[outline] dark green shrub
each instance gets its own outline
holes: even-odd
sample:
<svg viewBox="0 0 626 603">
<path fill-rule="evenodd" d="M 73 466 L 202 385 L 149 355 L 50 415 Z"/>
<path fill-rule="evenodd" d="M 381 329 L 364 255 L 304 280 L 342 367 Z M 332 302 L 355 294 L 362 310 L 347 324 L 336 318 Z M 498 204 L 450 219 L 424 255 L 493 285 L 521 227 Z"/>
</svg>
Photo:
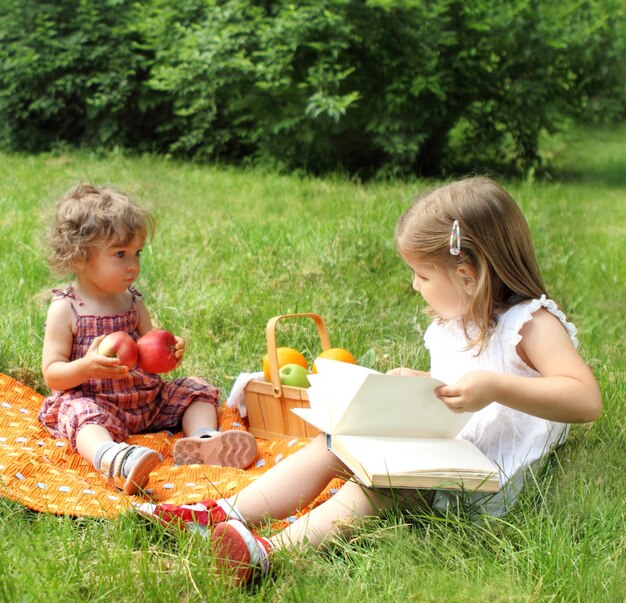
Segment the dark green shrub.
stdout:
<svg viewBox="0 0 626 603">
<path fill-rule="evenodd" d="M 59 142 L 94 145 L 136 145 L 141 143 L 145 124 L 152 111 L 150 98 L 155 93 L 142 85 L 148 66 L 134 28 L 138 17 L 134 3 L 129 0 L 58 0 L 53 2 L 9 0 L 2 0 L 0 15 L 0 112 L 3 125 L 2 138 L 13 148 L 32 151 L 47 149 Z"/>
<path fill-rule="evenodd" d="M 593 114 L 594 103 L 603 100 L 603 111 L 612 106 L 614 116 L 623 110 L 624 48 L 620 29 L 624 24 L 624 7 L 617 1 L 556 3 L 524 0 L 463 2 L 458 0 L 384 2 L 346 0 L 268 1 L 227 0 L 219 2 L 195 2 L 194 20 L 174 15 L 174 23 L 166 19 L 147 21 L 144 32 L 155 46 L 155 66 L 148 85 L 174 99 L 175 117 L 170 151 L 199 157 L 258 158 L 285 166 L 322 170 L 344 167 L 351 171 L 420 172 L 430 174 L 481 167 L 520 172 L 538 164 L 537 140 L 542 130 L 556 128 L 565 116 Z"/>
<path fill-rule="evenodd" d="M 153 150 L 201 160 L 258 161 L 288 169 L 331 170 L 339 168 L 367 175 L 378 172 L 435 174 L 484 168 L 522 172 L 538 165 L 538 137 L 543 130 L 557 129 L 565 117 L 624 116 L 625 51 L 623 37 L 626 9 L 620 0 L 577 0 L 561 4 L 546 0 L 303 0 L 297 3 L 284 0 L 147 0 L 137 4 L 126 0 L 64 0 L 55 3 L 2 0 L 6 5 L 0 16 L 0 42 L 7 51 L 0 59 L 0 137 L 13 148 L 40 149 L 58 141 Z"/>
</svg>

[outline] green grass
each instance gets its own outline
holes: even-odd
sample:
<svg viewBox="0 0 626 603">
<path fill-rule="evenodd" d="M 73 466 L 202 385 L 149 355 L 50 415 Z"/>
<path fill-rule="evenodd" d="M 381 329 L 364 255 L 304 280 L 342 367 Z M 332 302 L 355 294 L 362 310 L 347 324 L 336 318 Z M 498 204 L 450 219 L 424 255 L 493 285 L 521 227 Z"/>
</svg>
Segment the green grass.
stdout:
<svg viewBox="0 0 626 603">
<path fill-rule="evenodd" d="M 66 518 L 34 513 L 0 498 L 0 600 L 13 601 L 244 601 L 623 601 L 626 595 L 624 486 L 625 464 L 625 348 L 626 126 L 600 130 L 576 129 L 545 142 L 545 155 L 552 159 L 548 179 L 504 182 L 528 217 L 547 285 L 579 328 L 582 354 L 592 367 L 604 392 L 605 411 L 594 425 L 574 426 L 568 444 L 552 459 L 551 470 L 527 488 L 519 505 L 504 520 L 480 525 L 444 519 L 391 516 L 358 530 L 349 542 L 338 542 L 326 552 L 279 553 L 274 575 L 253 587 L 234 591 L 216 578 L 206 541 L 186 534 L 176 538 L 127 516 L 115 521 Z M 54 199 L 78 180 L 112 183 L 153 207 L 159 223 L 156 237 L 144 255 L 143 273 L 138 283 L 157 322 L 187 338 L 186 363 L 177 373 L 203 375 L 227 392 L 240 370 L 257 370 L 265 350 L 264 327 L 271 315 L 312 310 L 324 316 L 334 345 L 348 348 L 363 362 L 383 370 L 399 364 L 428 368 L 420 336 L 427 323 L 407 270 L 393 248 L 393 228 L 399 214 L 428 183 L 418 181 L 357 183 L 341 177 L 318 179 L 186 164 L 159 158 L 71 153 L 34 156 L 0 155 L 0 279 L 0 370 L 44 392 L 39 368 L 43 328 L 49 289 L 60 282 L 47 271 L 43 240 L 46 218 Z M 279 345 L 293 345 L 313 358 L 319 349 L 313 323 L 292 320 L 279 326 Z"/>
</svg>

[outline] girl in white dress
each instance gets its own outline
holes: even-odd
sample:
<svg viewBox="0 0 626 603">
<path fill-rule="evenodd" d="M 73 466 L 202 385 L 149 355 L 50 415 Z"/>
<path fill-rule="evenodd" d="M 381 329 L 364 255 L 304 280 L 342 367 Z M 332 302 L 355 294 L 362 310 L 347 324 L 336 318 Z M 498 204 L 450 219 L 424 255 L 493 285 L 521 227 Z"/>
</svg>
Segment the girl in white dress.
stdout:
<svg viewBox="0 0 626 603">
<path fill-rule="evenodd" d="M 424 337 L 431 361 L 430 375 L 448 384 L 437 389 L 436 394 L 452 411 L 475 413 L 458 436 L 471 441 L 498 466 L 501 488 L 497 495 L 467 494 L 475 513 L 502 514 L 514 501 L 530 468 L 566 437 L 569 423 L 594 421 L 601 412 L 602 401 L 597 381 L 577 351 L 576 330 L 546 293 L 536 261 L 529 229 L 520 209 L 506 191 L 490 179 L 481 177 L 458 181 L 429 192 L 417 200 L 399 220 L 396 233 L 397 250 L 413 272 L 413 288 L 420 293 L 433 320 Z M 268 572 L 273 552 L 284 547 L 319 546 L 326 538 L 347 529 L 352 520 L 375 515 L 395 501 L 388 491 L 368 489 L 352 478 L 331 498 L 269 539 L 261 538 L 248 529 L 267 517 L 286 518 L 315 499 L 333 478 L 349 475 L 349 469 L 326 448 L 324 436 L 318 436 L 311 444 L 284 460 L 232 498 L 176 507 L 167 505 L 147 506 L 141 511 L 167 524 L 174 521 L 180 525 L 212 527 L 213 550 L 221 570 L 231 572 L 239 582 L 245 582 L 256 572 Z M 414 490 L 415 505 L 427 501 L 439 509 L 458 505 L 460 500 L 449 491 L 425 492 Z M 406 367 L 389 371 L 396 376 L 424 374 Z"/>
</svg>

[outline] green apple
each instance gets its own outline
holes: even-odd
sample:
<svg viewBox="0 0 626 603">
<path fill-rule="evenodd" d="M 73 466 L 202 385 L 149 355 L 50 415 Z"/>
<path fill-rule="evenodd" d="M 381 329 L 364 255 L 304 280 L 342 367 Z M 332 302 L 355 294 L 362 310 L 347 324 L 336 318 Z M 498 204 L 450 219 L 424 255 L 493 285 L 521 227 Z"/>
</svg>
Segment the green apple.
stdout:
<svg viewBox="0 0 626 603">
<path fill-rule="evenodd" d="M 295 387 L 308 388 L 310 385 L 307 378 L 308 370 L 300 365 L 296 364 L 285 364 L 279 370 L 279 375 L 280 381 L 283 385 Z"/>
</svg>

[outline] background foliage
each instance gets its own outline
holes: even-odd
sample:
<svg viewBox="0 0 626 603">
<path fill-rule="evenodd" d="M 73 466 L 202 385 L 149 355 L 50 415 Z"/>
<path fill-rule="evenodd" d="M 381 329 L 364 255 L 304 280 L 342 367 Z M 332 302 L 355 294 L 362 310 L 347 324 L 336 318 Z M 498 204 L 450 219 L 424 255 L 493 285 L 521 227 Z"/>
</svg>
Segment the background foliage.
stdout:
<svg viewBox="0 0 626 603">
<path fill-rule="evenodd" d="M 624 116 L 626 8 L 621 0 L 573 0 L 556 4 L 548 0 L 400 0 L 303 0 L 179 0 L 58 0 L 0 0 L 0 145 L 13 150 L 42 151 L 64 144 L 92 147 L 124 147 L 204 160 L 260 162 L 283 168 L 322 171 L 341 169 L 366 175 L 374 173 L 419 173 L 429 175 L 484 168 L 515 173 L 539 166 L 538 140 L 542 131 L 557 129 L 568 115 L 588 119 Z"/>
</svg>

